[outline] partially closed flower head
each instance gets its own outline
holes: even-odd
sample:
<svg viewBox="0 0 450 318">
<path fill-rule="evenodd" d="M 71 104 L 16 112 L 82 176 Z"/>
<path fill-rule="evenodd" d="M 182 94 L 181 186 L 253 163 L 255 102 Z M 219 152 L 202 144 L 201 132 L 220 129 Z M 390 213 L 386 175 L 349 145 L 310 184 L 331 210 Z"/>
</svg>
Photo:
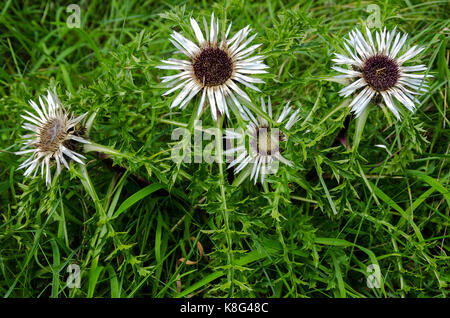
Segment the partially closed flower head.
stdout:
<svg viewBox="0 0 450 318">
<path fill-rule="evenodd" d="M 205 33 L 204 35 L 195 19 L 191 18 L 190 22 L 198 44 L 193 42 L 174 30 L 170 40 L 177 49 L 189 58 L 188 60 L 170 59 L 161 61 L 165 64 L 157 67 L 161 69 L 178 70 L 179 74 L 163 77 L 162 82 L 173 87 L 162 95 L 167 95 L 181 88 L 181 91 L 171 104 L 171 108 L 176 107 L 184 109 L 197 94 L 201 92 L 201 97 L 197 112 L 197 118 L 200 114 L 207 98 L 213 119 L 217 120 L 218 114 L 229 116 L 228 106 L 231 101 L 245 118 L 246 107 L 238 102 L 237 95 L 250 102 L 250 98 L 236 83 L 242 84 L 256 91 L 260 90 L 252 83 L 264 83 L 261 79 L 255 78 L 248 75 L 267 73 L 266 68 L 269 68 L 263 62 L 263 55 L 250 56 L 261 44 L 250 45 L 256 34 L 247 39 L 251 31 L 249 26 L 242 29 L 229 40 L 228 36 L 231 28 L 231 22 L 226 32 L 219 32 L 219 20 L 214 18 L 212 13 L 209 30 L 207 22 L 203 18 Z"/>
<path fill-rule="evenodd" d="M 77 162 L 83 164 L 84 156 L 74 151 L 78 143 L 90 143 L 81 137 L 83 130 L 77 127 L 82 119 L 88 114 L 86 113 L 75 118 L 72 114 L 67 113 L 57 96 L 55 91 L 48 90 L 47 96 L 43 96 L 39 97 L 39 105 L 31 100 L 29 102 L 35 112 L 34 114 L 25 110 L 26 115 L 22 115 L 22 118 L 28 121 L 21 126 L 32 133 L 23 136 L 23 148 L 15 154 L 19 155 L 30 154 L 32 155 L 20 165 L 19 169 L 26 168 L 24 175 L 28 176 L 32 174 L 34 178 L 40 169 L 41 175 L 45 177 L 47 185 L 51 183 L 51 174 L 50 170 L 52 165 L 56 164 L 56 176 L 61 172 L 61 162 L 65 167 L 69 168 L 67 161 L 64 156 Z"/>
<path fill-rule="evenodd" d="M 351 109 L 358 117 L 375 97 L 381 96 L 385 104 L 400 121 L 400 113 L 394 101 L 393 97 L 413 113 L 418 102 L 416 95 L 426 92 L 428 87 L 425 82 L 425 78 L 430 75 L 411 73 L 428 70 L 425 65 L 404 66 L 404 64 L 425 49 L 414 46 L 400 55 L 407 39 L 407 34 L 402 34 L 394 29 L 387 33 L 386 28 L 381 32 L 375 32 L 375 43 L 370 30 L 366 28 L 366 37 L 357 29 L 353 30 L 344 44 L 348 54 L 348 56 L 335 53 L 336 57 L 333 61 L 338 65 L 348 65 L 346 69 L 335 65 L 333 69 L 344 74 L 335 77 L 340 78 L 346 78 L 352 80 L 351 84 L 341 90 L 339 95 L 346 97 L 358 90 L 360 91 L 350 104 Z"/>
<path fill-rule="evenodd" d="M 237 157 L 229 164 L 228 168 L 235 167 L 235 174 L 239 173 L 247 166 L 251 165 L 250 178 L 255 184 L 259 179 L 262 184 L 266 175 L 276 173 L 280 161 L 285 164 L 292 166 L 292 163 L 281 155 L 280 147 L 280 143 L 287 140 L 286 135 L 276 127 L 260 116 L 255 117 L 249 112 L 250 121 L 247 126 L 245 133 L 241 133 L 229 130 L 226 131 L 226 138 L 238 140 L 241 143 L 236 147 L 226 151 L 225 154 L 231 154 L 236 153 Z M 281 125 L 287 130 L 291 129 L 293 125 L 297 123 L 300 118 L 299 113 L 300 109 L 298 109 L 291 114 L 292 108 L 288 102 L 283 109 L 276 122 L 276 126 Z M 262 97 L 261 104 L 262 111 L 272 119 L 272 107 L 270 98 L 269 96 L 267 108 Z M 246 146 L 245 137 L 248 137 L 248 147 Z"/>
</svg>

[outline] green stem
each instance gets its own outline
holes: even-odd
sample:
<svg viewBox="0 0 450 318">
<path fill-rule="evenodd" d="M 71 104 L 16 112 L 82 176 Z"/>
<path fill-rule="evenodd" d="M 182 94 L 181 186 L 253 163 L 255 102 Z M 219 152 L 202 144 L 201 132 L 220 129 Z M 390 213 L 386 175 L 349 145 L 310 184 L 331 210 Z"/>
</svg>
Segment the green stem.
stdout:
<svg viewBox="0 0 450 318">
<path fill-rule="evenodd" d="M 362 112 L 358 118 L 357 119 L 357 125 L 355 131 L 353 143 L 354 144 L 350 147 L 352 148 L 352 152 L 354 153 L 356 152 L 362 137 L 362 135 L 367 118 L 369 113 L 371 109 L 372 108 L 368 105 Z"/>
<path fill-rule="evenodd" d="M 223 151 L 222 132 L 223 118 L 221 115 L 217 120 L 216 125 L 217 123 L 216 129 L 217 127 L 218 136 L 216 136 L 216 158 L 218 162 L 220 178 L 220 189 L 222 202 L 223 206 L 222 211 L 225 227 L 225 231 L 227 244 L 227 262 L 228 267 L 227 278 L 230 283 L 230 296 L 234 298 L 234 288 L 233 281 L 234 277 L 233 262 L 232 239 L 231 238 L 229 222 L 229 212 L 227 206 L 226 199 L 225 186 L 223 166 Z"/>
<path fill-rule="evenodd" d="M 283 250 L 283 257 L 287 265 L 289 273 L 289 276 L 292 282 L 292 286 L 296 286 L 295 281 L 296 281 L 293 273 L 292 264 L 289 258 L 287 245 L 286 246 L 282 231 L 279 211 L 278 210 L 279 196 L 279 187 L 276 188 L 275 195 L 275 199 L 272 201 L 268 195 L 268 199 L 271 205 L 273 210 L 272 212 L 272 217 L 274 217 L 275 224 L 277 233 Z M 269 187 L 265 179 L 262 185 L 265 193 L 270 193 Z M 297 295 L 297 290 L 290 290 L 296 293 L 291 296 L 296 297 Z"/>
<path fill-rule="evenodd" d="M 99 152 L 115 156 L 123 157 L 129 159 L 133 158 L 132 157 L 132 156 L 121 152 L 113 148 L 95 143 L 84 144 L 84 151 L 85 153 L 95 151 L 95 152 Z"/>
<path fill-rule="evenodd" d="M 160 118 L 159 120 L 158 118 L 158 122 L 163 123 L 169 124 L 171 125 L 178 126 L 183 128 L 187 128 L 188 126 L 188 124 L 174 121 L 173 120 L 169 120 Z"/>
<path fill-rule="evenodd" d="M 79 177 L 86 191 L 92 199 L 94 203 L 96 210 L 100 215 L 100 222 L 105 224 L 96 228 L 95 233 L 91 241 L 90 248 L 85 261 L 82 267 L 87 267 L 92 256 L 93 262 L 92 267 L 96 267 L 98 261 L 97 257 L 101 251 L 98 247 L 100 239 L 106 232 L 106 213 L 97 195 L 90 179 L 85 165 L 78 165 L 80 169 Z"/>
</svg>

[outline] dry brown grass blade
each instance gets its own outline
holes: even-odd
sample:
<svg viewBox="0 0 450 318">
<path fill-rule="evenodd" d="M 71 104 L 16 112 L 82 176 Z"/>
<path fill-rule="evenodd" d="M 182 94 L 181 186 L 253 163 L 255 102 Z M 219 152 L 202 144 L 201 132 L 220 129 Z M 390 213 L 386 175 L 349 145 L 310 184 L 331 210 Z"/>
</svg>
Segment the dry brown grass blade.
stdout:
<svg viewBox="0 0 450 318">
<path fill-rule="evenodd" d="M 188 259 L 187 260 L 183 257 L 182 257 L 177 260 L 176 269 L 177 269 L 184 261 L 186 265 L 194 265 L 200 262 L 204 255 L 204 250 L 202 245 L 198 240 L 196 244 L 199 253 L 199 257 L 197 261 L 192 261 Z M 180 274 L 177 275 L 176 286 L 177 292 L 180 293 L 182 285 L 181 282 Z M 191 235 L 190 240 L 195 242 L 196 238 L 192 236 Z M 191 295 L 187 296 L 190 297 Z"/>
</svg>

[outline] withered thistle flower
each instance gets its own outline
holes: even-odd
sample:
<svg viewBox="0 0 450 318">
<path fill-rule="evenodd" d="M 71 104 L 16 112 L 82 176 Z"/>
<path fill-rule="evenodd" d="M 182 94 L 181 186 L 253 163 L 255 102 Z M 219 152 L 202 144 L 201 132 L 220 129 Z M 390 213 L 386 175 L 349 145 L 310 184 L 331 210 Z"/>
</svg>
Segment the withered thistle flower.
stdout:
<svg viewBox="0 0 450 318">
<path fill-rule="evenodd" d="M 21 126 L 32 133 L 23 136 L 23 148 L 14 154 L 19 155 L 32 154 L 17 169 L 26 168 L 24 176 L 29 176 L 33 173 L 32 177 L 35 177 L 39 170 L 44 177 L 48 186 L 51 182 L 51 166 L 56 164 L 56 177 L 61 171 L 61 162 L 66 168 L 70 168 L 64 156 L 77 162 L 83 164 L 84 156 L 76 152 L 77 143 L 90 143 L 82 137 L 82 130 L 78 126 L 87 113 L 74 118 L 72 114 L 67 112 L 59 100 L 55 91 L 47 90 L 47 96 L 39 96 L 39 107 L 33 100 L 28 101 L 36 113 L 34 114 L 25 110 L 26 115 L 22 115 L 22 118 L 28 121 Z"/>
</svg>

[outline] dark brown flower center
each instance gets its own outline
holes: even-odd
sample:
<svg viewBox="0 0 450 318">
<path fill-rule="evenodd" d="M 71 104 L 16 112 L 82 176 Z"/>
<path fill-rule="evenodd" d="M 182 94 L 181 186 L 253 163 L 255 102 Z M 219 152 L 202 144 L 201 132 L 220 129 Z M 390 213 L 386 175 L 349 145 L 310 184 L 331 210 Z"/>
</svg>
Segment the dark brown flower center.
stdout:
<svg viewBox="0 0 450 318">
<path fill-rule="evenodd" d="M 221 49 L 217 48 L 209 47 L 201 50 L 200 54 L 194 59 L 193 66 L 194 73 L 196 77 L 203 85 L 208 86 L 215 86 L 220 85 L 224 83 L 231 77 L 232 71 L 232 61 L 227 53 Z"/>
<path fill-rule="evenodd" d="M 64 123 L 59 119 L 55 118 L 50 120 L 40 129 L 39 136 L 39 142 L 38 146 L 42 152 L 47 152 L 45 151 L 53 152 L 58 150 L 60 145 L 65 139 L 67 135 L 67 131 Z"/>
<path fill-rule="evenodd" d="M 397 64 L 394 60 L 387 56 L 381 55 L 377 55 L 367 59 L 363 67 L 362 71 L 364 78 L 370 87 L 377 91 L 384 91 L 394 86 L 397 82 L 399 78 L 399 69 Z"/>
</svg>

